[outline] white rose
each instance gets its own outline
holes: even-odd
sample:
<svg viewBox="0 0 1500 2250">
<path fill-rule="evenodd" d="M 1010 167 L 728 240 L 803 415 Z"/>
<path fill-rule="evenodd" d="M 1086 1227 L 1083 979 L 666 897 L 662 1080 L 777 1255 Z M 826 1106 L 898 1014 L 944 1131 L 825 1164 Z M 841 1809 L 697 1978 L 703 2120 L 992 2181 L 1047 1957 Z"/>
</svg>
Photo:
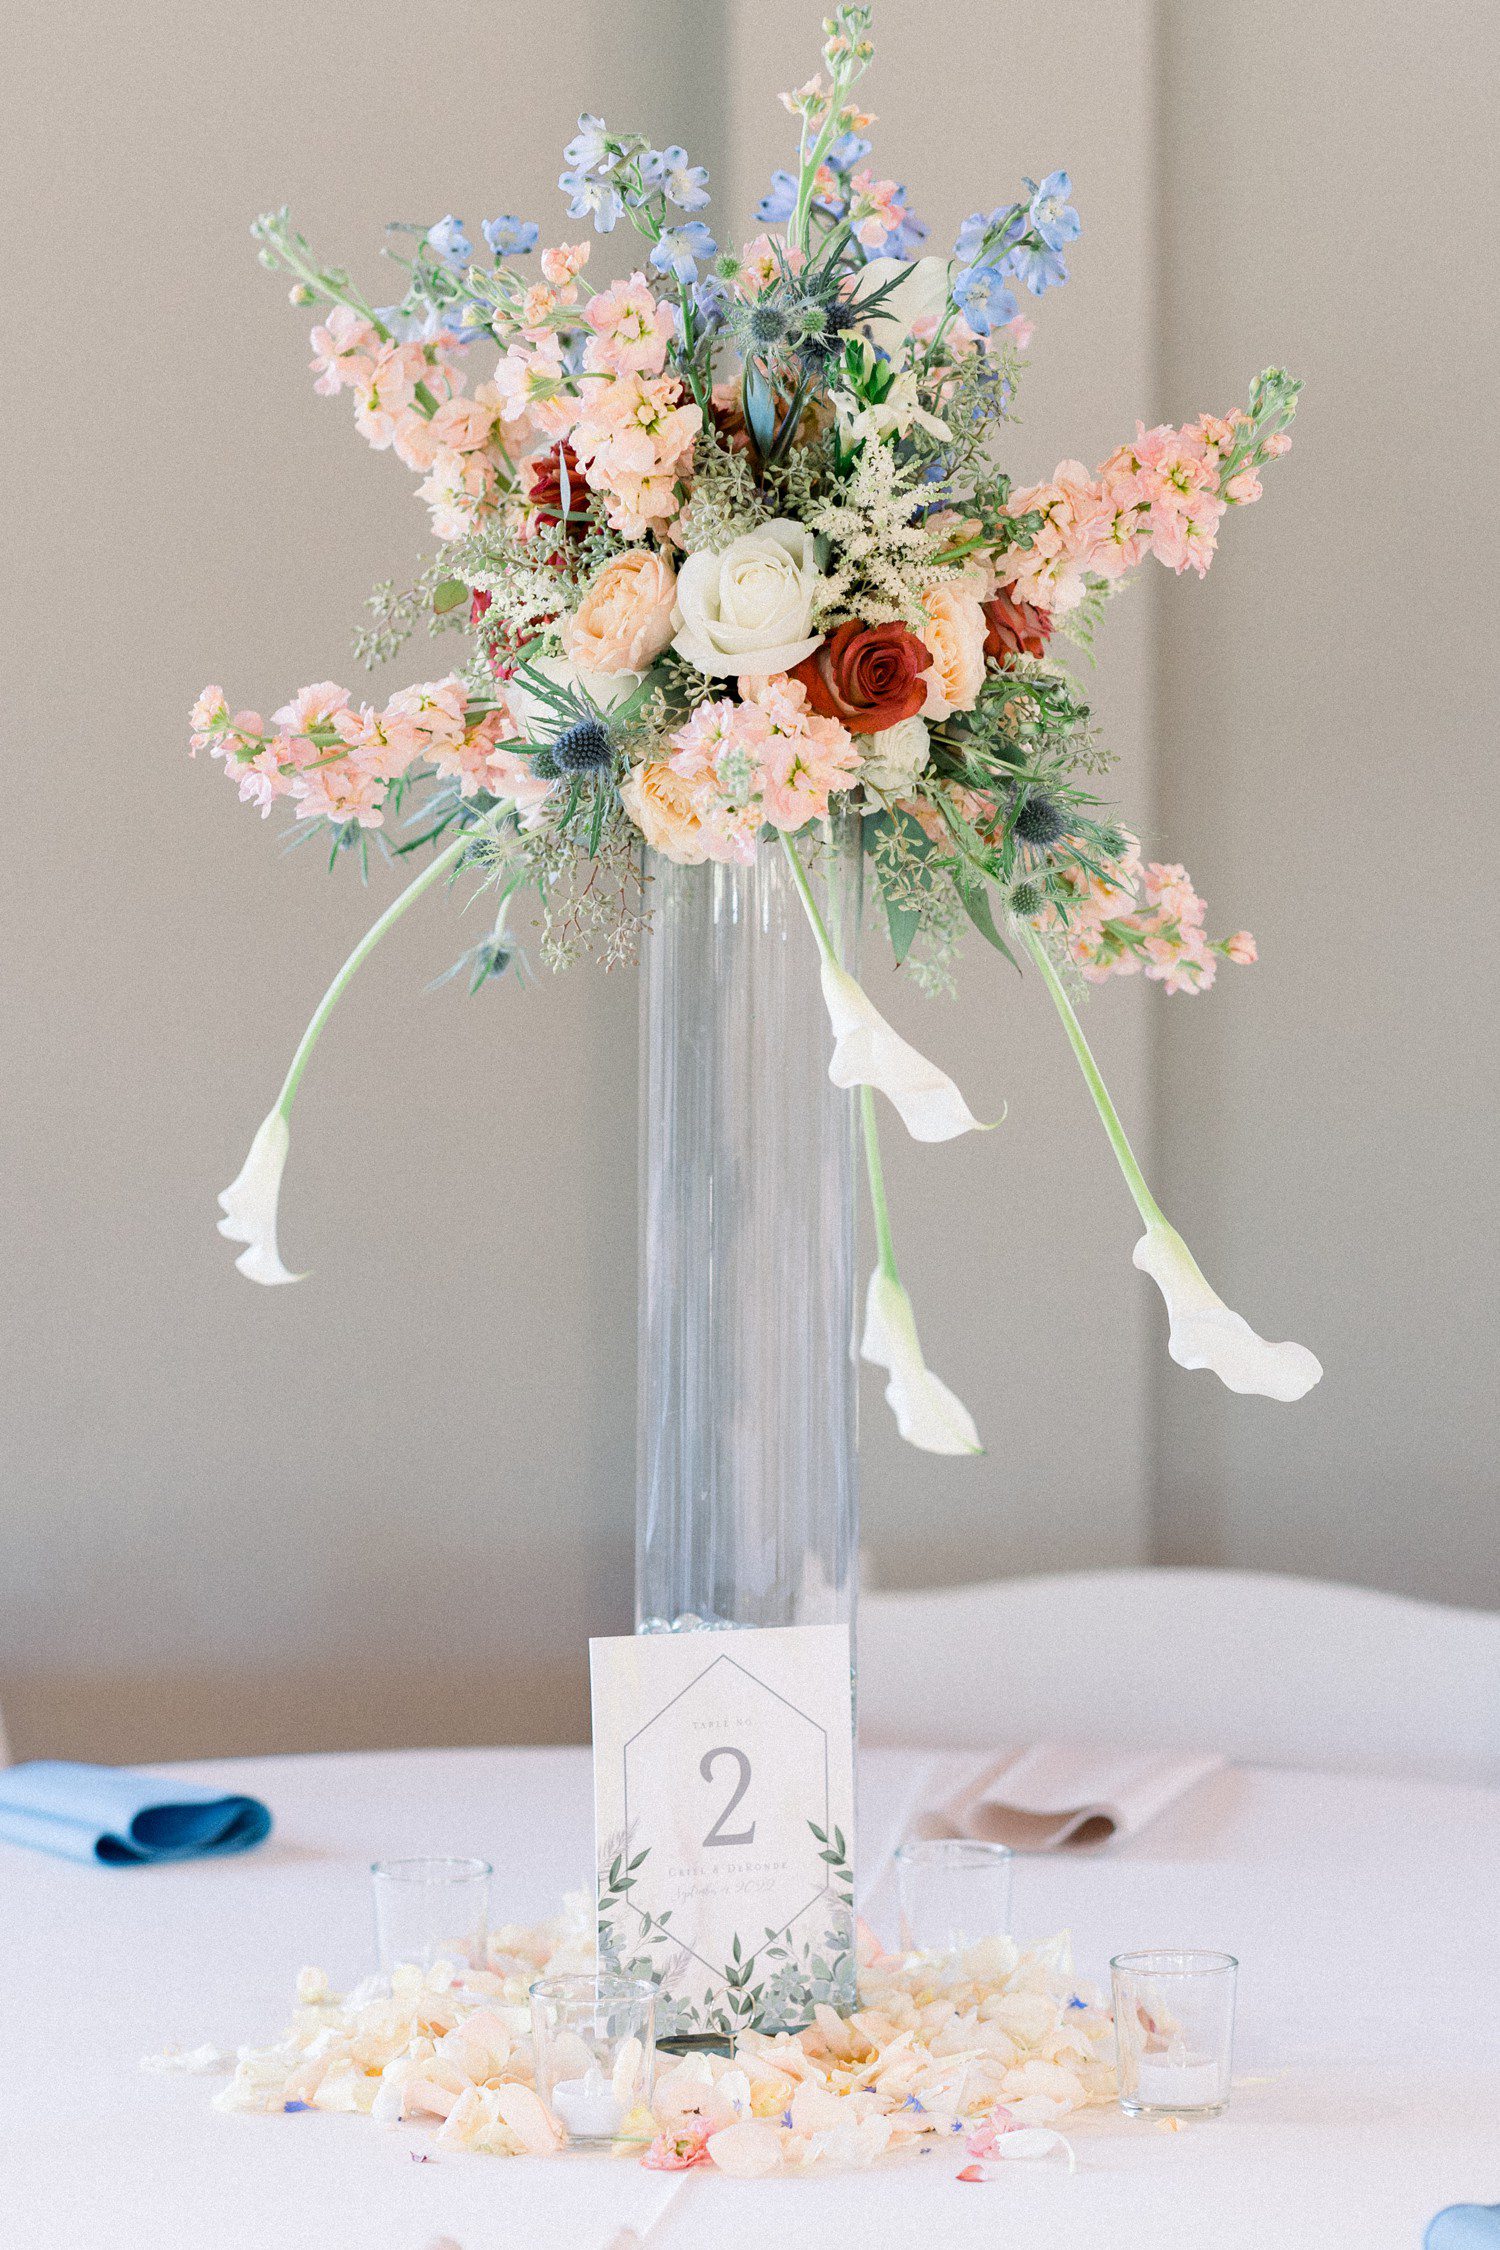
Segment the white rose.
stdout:
<svg viewBox="0 0 1500 2250">
<path fill-rule="evenodd" d="M 930 744 L 927 725 L 920 716 L 914 716 L 860 739 L 861 752 L 860 779 L 887 796 L 905 795 L 929 762 Z"/>
<path fill-rule="evenodd" d="M 738 537 L 719 553 L 696 552 L 678 573 L 674 648 L 690 665 L 708 676 L 786 672 L 818 648 L 823 636 L 809 631 L 811 611 L 820 581 L 814 558 L 814 535 L 801 523 L 783 518 Z"/>
<path fill-rule="evenodd" d="M 575 663 L 563 656 L 529 659 L 528 668 L 564 691 L 582 692 L 599 711 L 606 713 L 628 699 L 645 675 L 639 671 L 606 672 Z M 505 683 L 501 691 L 516 725 L 526 741 L 549 743 L 568 722 L 563 713 L 518 678 Z"/>
</svg>

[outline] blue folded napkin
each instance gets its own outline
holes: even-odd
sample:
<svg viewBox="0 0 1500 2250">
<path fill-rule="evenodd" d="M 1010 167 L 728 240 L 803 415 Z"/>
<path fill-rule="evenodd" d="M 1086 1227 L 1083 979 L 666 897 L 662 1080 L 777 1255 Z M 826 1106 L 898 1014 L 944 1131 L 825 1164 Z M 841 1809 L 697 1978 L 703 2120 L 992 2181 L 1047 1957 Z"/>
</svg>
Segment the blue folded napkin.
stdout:
<svg viewBox="0 0 1500 2250">
<path fill-rule="evenodd" d="M 1500 2205 L 1483 2206 L 1461 2204 L 1448 2207 L 1438 2213 L 1430 2223 L 1424 2237 L 1424 2250 L 1500 2250 Z"/>
<path fill-rule="evenodd" d="M 61 1761 L 31 1761 L 0 1770 L 0 1840 L 76 1859 L 112 1865 L 143 1864 L 245 1850 L 261 1842 L 273 1826 L 270 1811 L 256 1799 L 126 1769 Z"/>
</svg>

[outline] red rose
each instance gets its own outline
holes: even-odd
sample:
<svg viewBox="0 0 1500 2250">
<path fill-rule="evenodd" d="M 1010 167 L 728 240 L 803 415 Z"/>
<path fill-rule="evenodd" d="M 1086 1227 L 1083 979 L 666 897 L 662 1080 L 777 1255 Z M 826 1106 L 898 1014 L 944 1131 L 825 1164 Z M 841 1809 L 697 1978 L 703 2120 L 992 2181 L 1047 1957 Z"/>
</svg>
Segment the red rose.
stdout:
<svg viewBox="0 0 1500 2250">
<path fill-rule="evenodd" d="M 1002 590 L 982 606 L 988 626 L 983 653 L 1004 666 L 1016 655 L 1043 658 L 1052 628 L 1051 614 L 1015 598 L 1008 590 Z"/>
<path fill-rule="evenodd" d="M 565 466 L 569 485 L 568 518 L 577 517 L 586 505 L 587 491 L 582 468 L 569 443 L 565 439 L 544 452 L 531 455 L 520 463 L 517 480 L 520 496 L 534 512 L 531 521 L 532 536 L 544 525 L 556 525 L 563 521 L 562 471 Z M 564 537 L 580 537 L 585 526 L 569 519 L 564 525 Z"/>
<path fill-rule="evenodd" d="M 925 675 L 932 661 L 929 650 L 908 628 L 896 622 L 867 626 L 852 621 L 839 627 L 815 652 L 794 668 L 791 676 L 805 684 L 811 708 L 822 716 L 837 718 L 852 732 L 872 734 L 919 714 L 926 697 Z"/>
</svg>

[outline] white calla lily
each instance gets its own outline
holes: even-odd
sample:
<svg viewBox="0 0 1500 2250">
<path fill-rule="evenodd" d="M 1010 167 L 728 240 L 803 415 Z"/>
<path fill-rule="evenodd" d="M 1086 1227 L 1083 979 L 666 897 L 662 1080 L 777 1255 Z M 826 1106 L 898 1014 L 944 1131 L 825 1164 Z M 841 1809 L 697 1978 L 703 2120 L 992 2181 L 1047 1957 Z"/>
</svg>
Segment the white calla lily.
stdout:
<svg viewBox="0 0 1500 2250">
<path fill-rule="evenodd" d="M 442 876 L 454 870 L 484 832 L 505 815 L 501 805 L 438 854 L 377 919 L 355 947 L 327 989 L 298 1044 L 275 1106 L 257 1131 L 241 1173 L 218 1198 L 225 1216 L 217 1223 L 223 1236 L 247 1246 L 234 1263 L 242 1275 L 264 1285 L 278 1285 L 306 1278 L 285 1268 L 277 1243 L 278 1194 L 290 1144 L 289 1118 L 303 1071 L 329 1015 L 358 967 L 418 896 Z"/>
<path fill-rule="evenodd" d="M 892 1101 L 913 1139 L 938 1143 L 972 1130 L 987 1130 L 972 1113 L 956 1084 L 889 1024 L 856 980 L 825 952 L 821 965 L 822 990 L 836 1044 L 828 1072 L 833 1084 L 844 1089 L 866 1085 L 882 1092 Z"/>
<path fill-rule="evenodd" d="M 217 1230 L 231 1241 L 247 1245 L 235 1262 L 238 1272 L 266 1286 L 292 1283 L 306 1277 L 287 1270 L 280 1256 L 277 1239 L 279 1191 L 290 1143 L 289 1123 L 279 1104 L 259 1126 L 240 1174 L 217 1198 L 224 1213 Z"/>
<path fill-rule="evenodd" d="M 527 741 L 549 742 L 568 720 L 535 684 L 528 684 L 528 676 L 533 674 L 565 696 L 581 692 L 598 711 L 606 714 L 627 701 L 646 677 L 642 671 L 605 672 L 563 656 L 532 658 L 501 691 L 513 721 Z"/>
<path fill-rule="evenodd" d="M 888 283 L 892 285 L 871 316 L 871 326 L 880 347 L 894 358 L 898 356 L 898 347 L 920 322 L 940 322 L 949 300 L 949 260 L 928 255 L 911 262 L 886 255 L 868 261 L 855 279 L 853 293 L 855 304 L 862 304 Z"/>
<path fill-rule="evenodd" d="M 1024 921 L 1018 926 L 1051 994 L 1124 1176 L 1147 1230 L 1133 1251 L 1133 1263 L 1156 1282 L 1168 1307 L 1170 1357 L 1185 1369 L 1211 1369 L 1232 1391 L 1290 1403 L 1302 1398 L 1322 1378 L 1322 1365 L 1311 1351 L 1295 1342 L 1268 1343 L 1219 1297 L 1203 1275 L 1182 1237 L 1169 1223 L 1150 1193 L 1071 1003 L 1039 933 Z"/>
<path fill-rule="evenodd" d="M 1150 1224 L 1132 1253 L 1135 1266 L 1153 1279 L 1162 1293 L 1169 1315 L 1169 1354 L 1177 1364 L 1189 1370 L 1210 1369 L 1235 1393 L 1259 1395 L 1289 1404 L 1303 1397 L 1320 1379 L 1323 1367 L 1312 1352 L 1296 1342 L 1267 1343 L 1240 1314 L 1227 1307 L 1208 1283 L 1182 1237 L 1164 1219 Z"/>
<path fill-rule="evenodd" d="M 909 1297 L 896 1275 L 877 1265 L 869 1282 L 861 1357 L 888 1370 L 885 1396 L 894 1411 L 901 1437 L 920 1450 L 944 1455 L 972 1455 L 983 1451 L 972 1415 L 959 1399 L 924 1363 Z"/>
<path fill-rule="evenodd" d="M 874 1088 L 888 1095 L 914 1138 L 928 1143 L 947 1140 L 972 1130 L 990 1130 L 972 1112 L 953 1081 L 892 1028 L 859 984 L 838 961 L 793 838 L 784 832 L 782 840 L 820 956 L 821 986 L 836 1046 L 828 1070 L 831 1082 L 842 1089 Z"/>
</svg>

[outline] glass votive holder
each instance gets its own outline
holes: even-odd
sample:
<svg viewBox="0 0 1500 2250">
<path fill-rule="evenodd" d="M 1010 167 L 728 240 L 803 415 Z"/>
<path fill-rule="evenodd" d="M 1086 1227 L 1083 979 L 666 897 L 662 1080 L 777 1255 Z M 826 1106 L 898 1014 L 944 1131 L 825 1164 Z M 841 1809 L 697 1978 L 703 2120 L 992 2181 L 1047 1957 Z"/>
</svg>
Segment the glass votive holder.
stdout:
<svg viewBox="0 0 1500 2250">
<path fill-rule="evenodd" d="M 589 1972 L 542 1978 L 530 1987 L 532 2041 L 537 2092 L 566 2131 L 570 2147 L 605 2148 L 623 2137 L 651 2138 L 655 2126 L 632 2126 L 631 2117 L 649 2104 L 654 2080 L 656 1986 L 649 1982 L 611 1974 Z"/>
<path fill-rule="evenodd" d="M 1196 1950 L 1157 1950 L 1122 1953 L 1111 1961 L 1120 2108 L 1128 2114 L 1142 2116 L 1212 2116 L 1221 2113 L 1228 2100 L 1231 2073 L 1237 1961 L 1226 1953 Z"/>
<path fill-rule="evenodd" d="M 899 1845 L 895 1855 L 903 1950 L 946 1953 L 965 1950 L 984 1939 L 1009 1933 L 1013 1854 L 1007 1845 L 969 1839 L 913 1839 Z"/>
<path fill-rule="evenodd" d="M 463 1857 L 415 1857 L 374 1862 L 371 1867 L 377 1956 L 381 1970 L 388 1978 L 398 1966 L 410 1965 L 426 1971 L 442 1960 L 462 1966 L 482 1967 L 486 1964 L 491 1865 L 482 1859 Z"/>
</svg>

